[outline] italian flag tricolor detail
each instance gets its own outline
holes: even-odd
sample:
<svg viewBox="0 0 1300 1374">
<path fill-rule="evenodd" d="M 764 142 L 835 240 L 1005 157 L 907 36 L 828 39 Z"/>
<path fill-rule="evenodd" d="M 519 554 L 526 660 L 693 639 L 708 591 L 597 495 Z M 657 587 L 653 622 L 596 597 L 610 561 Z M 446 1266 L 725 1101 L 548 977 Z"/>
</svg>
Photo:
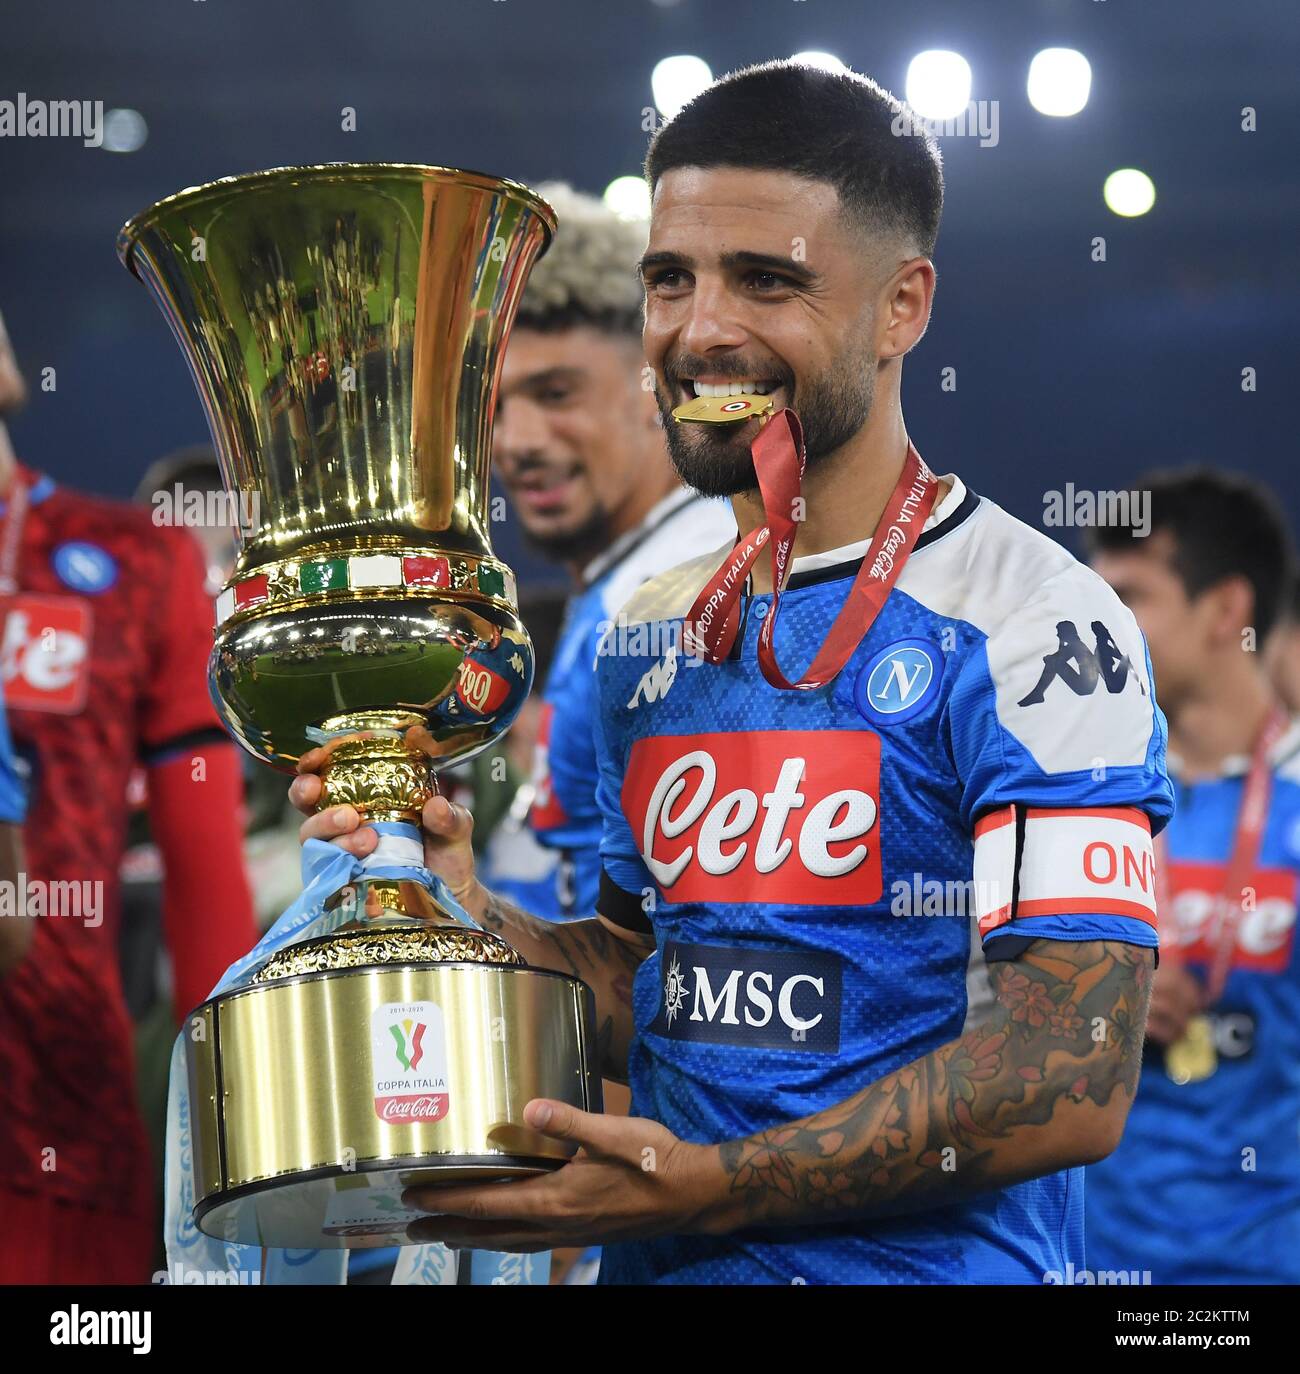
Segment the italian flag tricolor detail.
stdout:
<svg viewBox="0 0 1300 1374">
<path fill-rule="evenodd" d="M 297 568 L 297 583 L 300 594 L 312 594 L 337 590 L 418 588 L 451 589 L 453 581 L 451 560 L 442 554 L 412 555 L 373 553 L 304 562 Z M 260 573 L 245 578 L 222 591 L 216 602 L 216 620 L 219 625 L 236 614 L 269 601 L 270 574 Z M 463 590 L 477 590 L 480 594 L 514 601 L 516 588 L 514 576 L 502 566 L 480 561 L 473 568 L 473 580 Z"/>
</svg>

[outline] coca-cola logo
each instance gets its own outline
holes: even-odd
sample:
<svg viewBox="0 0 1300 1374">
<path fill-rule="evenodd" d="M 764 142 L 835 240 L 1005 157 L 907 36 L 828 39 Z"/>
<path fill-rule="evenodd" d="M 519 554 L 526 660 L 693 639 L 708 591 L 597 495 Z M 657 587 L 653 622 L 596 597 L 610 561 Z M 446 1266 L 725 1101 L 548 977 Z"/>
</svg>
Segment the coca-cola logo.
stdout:
<svg viewBox="0 0 1300 1374">
<path fill-rule="evenodd" d="M 667 901 L 757 902 L 830 906 L 867 905 L 880 899 L 882 888 L 878 817 L 880 738 L 868 731 L 760 731 L 641 739 L 632 746 L 621 802 L 645 862 Z"/>
<path fill-rule="evenodd" d="M 384 1121 L 437 1121 L 447 1114 L 448 1094 L 432 1094 L 417 1096 L 398 1096 L 376 1099 L 376 1111 Z"/>
<path fill-rule="evenodd" d="M 0 671 L 3 675 L 5 702 L 10 709 L 28 709 L 70 714 L 82 711 L 88 696 L 90 672 L 89 654 L 92 620 L 91 607 L 78 597 L 23 594 L 12 599 L 4 625 L 3 643 L 0 649 Z"/>
<path fill-rule="evenodd" d="M 510 690 L 509 684 L 503 677 L 470 659 L 466 659 L 461 664 L 456 695 L 471 709 L 481 714 L 486 714 L 497 709 L 506 699 Z"/>
<path fill-rule="evenodd" d="M 1243 894 L 1243 908 L 1237 920 L 1233 968 L 1281 974 L 1290 966 L 1296 923 L 1296 876 L 1289 869 L 1262 869 L 1253 874 Z M 1168 925 L 1186 961 L 1208 964 L 1213 962 L 1225 878 L 1224 865 L 1174 860 L 1167 864 L 1172 913 Z"/>
<path fill-rule="evenodd" d="M 879 579 L 887 576 L 894 566 L 895 556 L 905 540 L 905 534 L 896 524 L 888 530 L 870 570 L 870 576 Z"/>
</svg>

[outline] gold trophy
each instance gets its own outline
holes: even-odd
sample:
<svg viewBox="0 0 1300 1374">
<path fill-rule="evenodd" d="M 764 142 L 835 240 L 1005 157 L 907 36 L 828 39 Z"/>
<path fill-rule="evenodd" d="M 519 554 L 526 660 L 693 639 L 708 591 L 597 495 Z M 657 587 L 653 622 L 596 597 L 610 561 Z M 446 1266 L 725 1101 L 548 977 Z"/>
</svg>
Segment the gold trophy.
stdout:
<svg viewBox="0 0 1300 1374">
<path fill-rule="evenodd" d="M 120 260 L 151 289 L 182 348 L 205 408 L 228 492 L 257 515 L 243 535 L 236 569 L 218 602 L 210 688 L 227 728 L 248 752 L 288 773 L 309 747 L 328 748 L 322 807 L 347 801 L 380 827 L 408 873 L 421 808 L 436 786 L 432 770 L 485 749 L 509 727 L 531 688 L 533 661 L 510 570 L 492 555 L 487 512 L 491 420 L 505 342 L 529 269 L 556 227 L 550 206 L 519 184 L 470 172 L 414 165 L 328 164 L 235 176 L 171 196 L 129 221 L 118 236 Z M 600 1110 L 592 993 L 578 978 L 529 967 L 507 943 L 465 922 L 428 882 L 367 872 L 351 877 L 288 942 L 191 1014 L 186 1030 L 197 1226 L 208 1235 L 244 1244 L 313 1248 L 402 1242 L 412 1215 L 399 1201 L 404 1186 L 523 1177 L 562 1165 L 569 1151 L 522 1125 L 523 1105 L 539 1096 Z"/>
</svg>

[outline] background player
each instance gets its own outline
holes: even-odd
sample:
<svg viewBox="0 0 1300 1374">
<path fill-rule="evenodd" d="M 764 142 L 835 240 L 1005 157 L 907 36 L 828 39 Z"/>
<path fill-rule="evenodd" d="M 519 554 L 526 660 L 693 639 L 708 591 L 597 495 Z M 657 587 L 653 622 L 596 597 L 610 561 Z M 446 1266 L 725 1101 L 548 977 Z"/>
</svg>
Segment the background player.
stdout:
<svg viewBox="0 0 1300 1374">
<path fill-rule="evenodd" d="M 148 1282 L 157 1248 L 156 1206 L 147 1140 L 136 1102 L 131 1030 L 118 970 L 118 875 L 126 828 L 126 787 L 137 759 L 148 769 L 151 819 L 166 869 L 164 911 L 178 1018 L 206 996 L 222 971 L 256 939 L 242 866 L 239 767 L 235 748 L 218 724 L 205 687 L 213 621 L 197 547 L 184 529 L 156 527 L 147 511 L 70 491 L 18 462 L 0 418 L 0 576 L 8 581 L 3 639 L 4 690 L 14 744 L 30 770 L 30 805 L 25 836 L 29 876 L 83 896 L 82 911 L 32 920 L 32 948 L 0 986 L 0 1282 Z M 0 417 L 21 405 L 26 388 L 0 327 Z"/>
<path fill-rule="evenodd" d="M 476 919 L 505 934 L 534 964 L 574 969 L 595 988 L 611 1069 L 627 1056 L 638 1120 L 590 1116 L 555 1103 L 530 1103 L 528 1124 L 584 1146 L 579 1158 L 550 1176 L 495 1190 L 453 1188 L 415 1201 L 443 1214 L 417 1226 L 420 1239 L 538 1250 L 572 1237 L 614 1242 L 602 1279 L 702 1282 L 1024 1281 L 1082 1259 L 1078 1166 L 1114 1149 L 1135 1087 L 1154 942 L 1149 834 L 1170 812 L 1162 733 L 1139 632 L 1110 592 L 1059 548 L 946 477 L 941 490 L 910 449 L 899 403 L 902 360 L 928 324 L 942 183 L 933 142 L 890 131 L 901 106 L 865 79 L 776 63 L 715 84 L 658 133 L 646 165 L 653 193 L 644 344 L 665 413 L 692 394 L 738 382 L 747 396 L 771 391 L 806 417 L 808 473 L 800 494 L 793 450 L 765 446 L 793 504 L 761 501 L 749 448 L 757 428 L 669 433 L 675 464 L 694 488 L 731 495 L 739 527 L 781 529 L 807 496 L 775 651 L 782 664 L 806 663 L 843 609 L 823 686 L 778 691 L 757 647 L 777 608 L 762 559 L 732 651 L 663 685 L 663 656 L 629 652 L 598 658 L 603 872 L 597 919 L 558 926 L 507 908 L 474 880 L 467 816 L 437 798 L 426 807 L 427 855 Z M 968 1025 L 967 972 L 980 964 L 964 911 L 899 921 L 887 896 L 916 877 L 969 884 L 974 870 L 995 898 L 981 910 L 985 960 L 996 965 L 998 1004 L 987 1020 Z M 705 558 L 654 580 L 627 607 L 628 619 L 656 631 L 700 616 L 693 604 L 715 563 Z M 1053 647 L 1077 623 L 1121 655 L 1077 691 Z M 363 854 L 374 844 L 349 808 L 335 808 L 303 826 Z M 849 589 L 892 554 L 896 592 L 867 613 Z M 1128 853 L 1134 880 L 1085 869 L 1092 845 Z M 298 779 L 293 796 L 305 808 L 319 795 L 318 779 Z M 1101 777 L 1082 756 L 1110 751 Z M 630 1016 L 622 987 L 636 970 Z"/>
<path fill-rule="evenodd" d="M 732 539 L 735 529 L 730 507 L 684 488 L 669 462 L 653 390 L 646 385 L 641 335 L 643 295 L 635 270 L 645 244 L 645 226 L 620 220 L 599 201 L 552 182 L 539 190 L 556 208 L 561 223 L 553 244 L 531 272 L 505 357 L 493 432 L 494 471 L 504 486 L 529 542 L 565 568 L 574 589 L 543 693 L 530 824 L 539 842 L 560 853 L 553 902 L 536 907 L 538 913 L 561 920 L 592 915 L 599 889 L 601 816 L 596 800 L 594 661 L 602 633 L 628 598 L 649 577 Z"/>
<path fill-rule="evenodd" d="M 1162 905 L 1162 963 L 1155 980 L 1148 1027 L 1147 1068 L 1121 1147 L 1087 1174 L 1087 1246 L 1092 1270 L 1149 1271 L 1151 1282 L 1300 1282 L 1300 969 L 1295 942 L 1297 878 L 1300 867 L 1300 730 L 1279 704 L 1260 650 L 1279 616 L 1294 566 L 1293 546 L 1271 494 L 1237 477 L 1201 469 L 1146 476 L 1133 485 L 1151 493 L 1151 536 L 1135 540 L 1125 527 L 1092 531 L 1093 564 L 1132 609 L 1147 638 L 1169 730 L 1169 766 L 1178 806 L 1161 868 L 1168 895 Z"/>
</svg>

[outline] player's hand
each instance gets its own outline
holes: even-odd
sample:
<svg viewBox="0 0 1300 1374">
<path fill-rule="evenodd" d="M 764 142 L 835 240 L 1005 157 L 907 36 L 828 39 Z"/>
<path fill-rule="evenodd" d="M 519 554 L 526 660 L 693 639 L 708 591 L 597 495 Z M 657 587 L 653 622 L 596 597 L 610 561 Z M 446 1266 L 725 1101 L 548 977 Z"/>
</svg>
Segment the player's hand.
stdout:
<svg viewBox="0 0 1300 1374">
<path fill-rule="evenodd" d="M 465 904 L 476 883 L 472 838 L 473 818 L 467 809 L 437 795 L 428 800 L 421 815 L 425 865 L 446 883 L 457 900 Z M 359 857 L 366 857 L 378 844 L 378 834 L 351 805 L 340 805 L 318 813 L 314 810 L 321 796 L 322 781 L 317 774 L 328 758 L 326 750 L 320 747 L 302 755 L 297 764 L 299 775 L 289 787 L 290 802 L 308 817 L 300 826 L 300 840 L 317 839 L 333 843 Z"/>
<path fill-rule="evenodd" d="M 538 1098 L 525 1107 L 524 1122 L 542 1134 L 580 1146 L 574 1158 L 554 1172 L 514 1183 L 407 1190 L 405 1203 L 433 1214 L 412 1224 L 407 1235 L 412 1243 L 440 1242 L 453 1247 L 518 1252 L 607 1243 L 666 1234 L 722 1231 L 719 1219 L 727 1200 L 727 1182 L 715 1149 L 682 1141 L 660 1124 L 649 1120 L 591 1114 L 560 1102 Z"/>
<path fill-rule="evenodd" d="M 1148 1038 L 1160 1045 L 1170 1045 L 1182 1037 L 1191 1018 L 1200 1013 L 1202 1002 L 1202 990 L 1200 982 L 1180 964 L 1167 962 L 1155 972 L 1146 1033 Z"/>
</svg>

